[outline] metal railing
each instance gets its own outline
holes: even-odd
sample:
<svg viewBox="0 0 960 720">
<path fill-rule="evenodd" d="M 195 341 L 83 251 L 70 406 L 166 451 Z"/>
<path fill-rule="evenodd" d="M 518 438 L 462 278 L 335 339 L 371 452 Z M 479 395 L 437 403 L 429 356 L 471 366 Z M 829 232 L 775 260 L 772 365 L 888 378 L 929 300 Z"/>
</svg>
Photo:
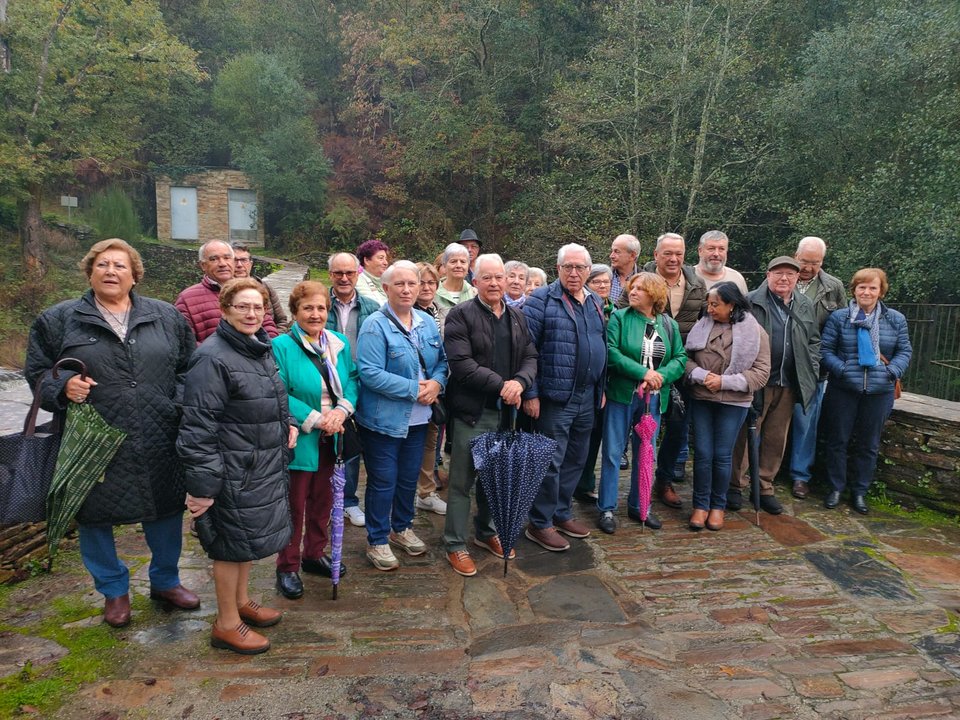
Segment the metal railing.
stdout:
<svg viewBox="0 0 960 720">
<path fill-rule="evenodd" d="M 960 401 L 960 305 L 941 305 L 898 303 L 890 305 L 906 316 L 913 350 L 913 355 L 907 374 L 903 379 L 904 390 L 950 401 Z"/>
</svg>

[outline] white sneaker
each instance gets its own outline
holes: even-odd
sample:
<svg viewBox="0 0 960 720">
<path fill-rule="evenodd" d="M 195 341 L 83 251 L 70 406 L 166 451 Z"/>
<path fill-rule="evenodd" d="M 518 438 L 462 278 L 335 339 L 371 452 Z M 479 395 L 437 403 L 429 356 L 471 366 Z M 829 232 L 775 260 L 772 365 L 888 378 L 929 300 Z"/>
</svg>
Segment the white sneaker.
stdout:
<svg viewBox="0 0 960 720">
<path fill-rule="evenodd" d="M 389 542 L 401 548 L 411 556 L 416 556 L 424 554 L 427 548 L 424 542 L 416 536 L 411 527 L 400 533 L 391 532 L 389 536 Z"/>
<path fill-rule="evenodd" d="M 416 508 L 428 511 L 433 512 L 439 515 L 445 515 L 447 511 L 447 505 L 445 501 L 440 498 L 436 492 L 432 492 L 425 497 L 416 496 L 415 503 Z"/>
<path fill-rule="evenodd" d="M 386 571 L 396 570 L 400 564 L 390 548 L 388 544 L 368 546 L 366 554 L 371 563 L 379 570 Z"/>
<path fill-rule="evenodd" d="M 365 513 L 357 506 L 344 508 L 344 516 L 352 525 L 360 527 L 365 526 Z"/>
</svg>

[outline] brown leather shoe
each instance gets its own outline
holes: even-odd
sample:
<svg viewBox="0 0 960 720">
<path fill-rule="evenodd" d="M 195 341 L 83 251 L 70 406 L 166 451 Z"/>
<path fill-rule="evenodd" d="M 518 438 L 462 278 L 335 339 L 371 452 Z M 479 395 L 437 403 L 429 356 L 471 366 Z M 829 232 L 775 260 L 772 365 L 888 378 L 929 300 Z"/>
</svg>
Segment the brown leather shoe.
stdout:
<svg viewBox="0 0 960 720">
<path fill-rule="evenodd" d="M 710 509 L 705 525 L 708 530 L 714 531 L 718 531 L 722 529 L 724 524 L 724 511 L 720 509 Z"/>
<path fill-rule="evenodd" d="M 692 514 L 689 521 L 689 526 L 691 530 L 698 531 L 702 530 L 705 526 L 705 523 L 708 516 L 708 511 L 701 509 L 695 509 Z"/>
<path fill-rule="evenodd" d="M 545 549 L 555 552 L 560 552 L 568 550 L 570 545 L 557 531 L 555 527 L 541 528 L 537 528 L 529 524 L 525 531 L 525 536 L 530 540 L 538 544 Z"/>
<path fill-rule="evenodd" d="M 266 652 L 270 647 L 270 641 L 266 638 L 248 627 L 242 620 L 236 627 L 228 630 L 221 629 L 216 621 L 213 626 L 210 643 L 212 647 L 229 650 L 244 655 L 252 655 Z"/>
<path fill-rule="evenodd" d="M 655 491 L 656 497 L 665 505 L 672 508 L 678 509 L 682 507 L 682 502 L 670 483 L 656 484 Z"/>
<path fill-rule="evenodd" d="M 129 624 L 131 617 L 131 610 L 129 593 L 124 595 L 112 598 L 106 598 L 104 605 L 104 621 L 111 626 L 117 628 L 123 627 Z"/>
<path fill-rule="evenodd" d="M 797 481 L 793 483 L 792 492 L 793 497 L 799 499 L 804 499 L 808 496 L 809 490 L 808 483 L 803 481 Z"/>
<path fill-rule="evenodd" d="M 238 611 L 241 618 L 246 624 L 255 627 L 268 627 L 278 624 L 282 618 L 282 613 L 274 609 L 265 607 L 250 599 L 247 604 L 239 608 Z"/>
<path fill-rule="evenodd" d="M 565 521 L 553 523 L 556 530 L 570 537 L 581 539 L 589 536 L 591 531 L 589 527 L 575 519 L 572 518 Z"/>
<path fill-rule="evenodd" d="M 504 551 L 501 543 L 499 537 L 495 535 L 489 538 L 474 538 L 474 544 L 486 550 L 502 560 L 504 556 Z M 512 560 L 516 558 L 515 550 L 511 549 L 509 557 Z"/>
<path fill-rule="evenodd" d="M 455 572 L 466 577 L 471 577 L 477 575 L 477 570 L 474 562 L 466 550 L 460 550 L 447 553 L 447 558 Z"/>
<path fill-rule="evenodd" d="M 156 590 L 151 587 L 150 594 L 151 599 L 164 601 L 180 609 L 191 610 L 199 608 L 200 604 L 200 599 L 196 594 L 181 585 L 178 585 L 167 590 Z"/>
</svg>

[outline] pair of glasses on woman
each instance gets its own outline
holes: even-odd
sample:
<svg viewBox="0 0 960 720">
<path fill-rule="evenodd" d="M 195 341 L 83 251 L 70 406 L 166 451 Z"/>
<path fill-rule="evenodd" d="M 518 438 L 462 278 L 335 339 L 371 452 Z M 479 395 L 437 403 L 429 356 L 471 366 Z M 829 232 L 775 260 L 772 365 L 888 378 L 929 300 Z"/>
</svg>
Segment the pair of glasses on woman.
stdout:
<svg viewBox="0 0 960 720">
<path fill-rule="evenodd" d="M 234 304 L 228 305 L 243 315 L 252 310 L 255 314 L 263 314 L 266 308 L 262 305 L 253 305 L 245 303 L 241 303 L 239 304 Z"/>
</svg>

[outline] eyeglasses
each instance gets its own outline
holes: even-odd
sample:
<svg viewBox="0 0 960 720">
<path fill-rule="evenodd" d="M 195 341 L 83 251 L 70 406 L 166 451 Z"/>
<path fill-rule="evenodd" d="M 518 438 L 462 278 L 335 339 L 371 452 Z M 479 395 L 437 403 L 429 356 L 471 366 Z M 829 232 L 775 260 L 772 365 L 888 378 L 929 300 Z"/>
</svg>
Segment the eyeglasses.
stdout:
<svg viewBox="0 0 960 720">
<path fill-rule="evenodd" d="M 774 270 L 768 272 L 775 277 L 787 278 L 796 276 L 798 274 L 796 270 Z"/>
<path fill-rule="evenodd" d="M 228 305 L 243 315 L 252 311 L 256 314 L 263 314 L 266 308 L 262 305 L 253 305 L 245 303 L 241 303 L 239 304 L 234 304 Z"/>
<path fill-rule="evenodd" d="M 248 257 L 246 258 L 235 258 L 235 262 L 238 264 L 248 264 L 252 262 L 252 258 Z"/>
<path fill-rule="evenodd" d="M 569 273 L 575 272 L 581 274 L 589 270 L 590 266 L 581 264 L 564 264 L 559 266 L 562 271 Z"/>
<path fill-rule="evenodd" d="M 337 278 L 344 278 L 356 276 L 358 274 L 357 271 L 330 271 L 330 276 Z"/>
<path fill-rule="evenodd" d="M 803 266 L 818 266 L 822 264 L 822 260 L 810 260 L 801 258 L 797 258 L 798 263 Z"/>
</svg>

